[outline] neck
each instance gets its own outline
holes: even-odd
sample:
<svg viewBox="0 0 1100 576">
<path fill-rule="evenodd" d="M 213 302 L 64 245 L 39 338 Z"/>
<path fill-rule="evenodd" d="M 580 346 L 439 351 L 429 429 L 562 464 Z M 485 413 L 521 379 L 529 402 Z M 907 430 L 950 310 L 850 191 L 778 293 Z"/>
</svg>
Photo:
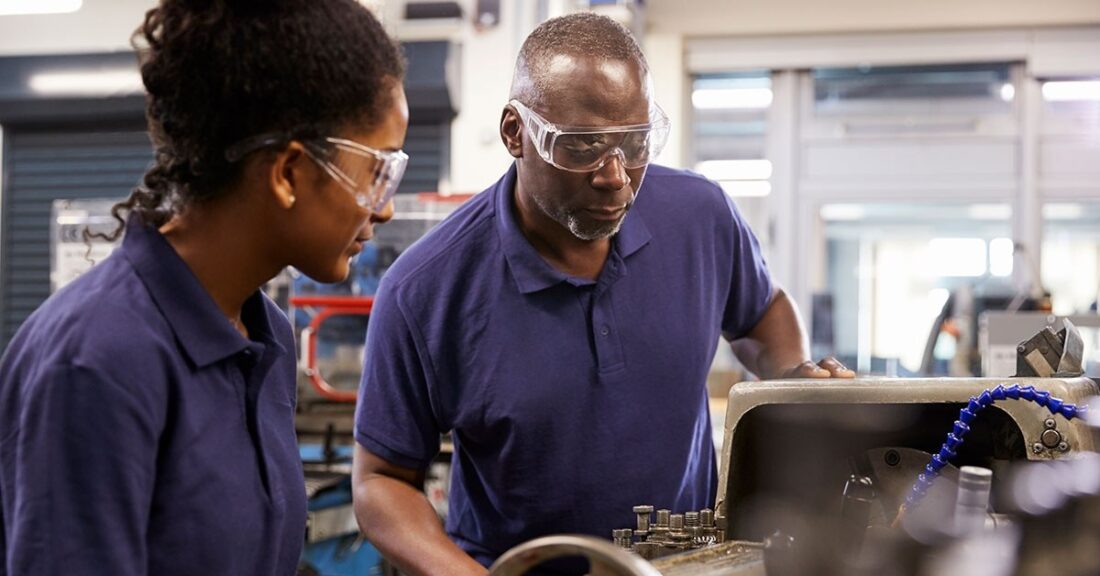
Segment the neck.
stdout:
<svg viewBox="0 0 1100 576">
<path fill-rule="evenodd" d="M 517 180 L 513 209 L 520 229 L 543 259 L 556 269 L 571 276 L 595 280 L 599 275 L 609 254 L 611 243 L 610 238 L 603 238 L 595 240 L 582 240 L 562 225 L 548 216 L 530 199 L 524 194 L 520 193 L 520 185 Z"/>
<path fill-rule="evenodd" d="M 248 213 L 228 206 L 229 202 L 217 201 L 208 204 L 189 207 L 160 228 L 160 231 L 191 270 L 222 312 L 232 321 L 239 321 L 244 301 L 266 282 L 276 275 L 282 267 L 264 260 L 266 251 L 260 242 L 264 235 L 247 230 L 249 223 L 239 215 Z"/>
</svg>

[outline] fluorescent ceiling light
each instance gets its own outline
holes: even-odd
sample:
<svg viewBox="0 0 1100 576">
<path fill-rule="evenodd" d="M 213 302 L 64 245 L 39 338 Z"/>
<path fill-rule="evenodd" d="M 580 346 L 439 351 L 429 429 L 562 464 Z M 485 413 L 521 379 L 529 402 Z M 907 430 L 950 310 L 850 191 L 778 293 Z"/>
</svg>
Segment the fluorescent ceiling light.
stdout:
<svg viewBox="0 0 1100 576">
<path fill-rule="evenodd" d="M 692 105 L 698 109 L 766 109 L 771 105 L 773 97 L 771 89 L 767 88 L 738 88 L 710 89 L 703 88 L 692 91 Z"/>
<path fill-rule="evenodd" d="M 713 160 L 703 161 L 696 164 L 695 170 L 707 178 L 718 181 L 733 180 L 768 180 L 772 174 L 772 165 L 770 161 L 761 159 L 751 160 Z"/>
<path fill-rule="evenodd" d="M 1005 83 L 1000 87 L 999 94 L 1001 99 L 1006 102 L 1009 102 L 1013 100 L 1015 95 L 1015 90 L 1014 86 L 1010 83 Z"/>
<path fill-rule="evenodd" d="M 1042 90 L 1043 98 L 1048 101 L 1071 101 L 1100 100 L 1100 81 L 1051 81 L 1043 83 Z"/>
<path fill-rule="evenodd" d="M 29 83 L 31 90 L 39 94 L 50 96 L 108 96 L 134 94 L 140 94 L 144 90 L 140 73 L 136 70 L 125 69 L 123 70 L 104 70 L 98 71 L 42 73 L 31 76 Z"/>
<path fill-rule="evenodd" d="M 862 220 L 866 215 L 866 209 L 862 206 L 855 204 L 829 204 L 822 207 L 820 213 L 822 218 L 827 221 L 853 221 Z"/>
<path fill-rule="evenodd" d="M 1042 213 L 1045 220 L 1077 220 L 1083 218 L 1085 210 L 1083 206 L 1079 204 L 1069 203 L 1050 203 L 1042 205 Z"/>
<path fill-rule="evenodd" d="M 19 15 L 56 14 L 72 13 L 78 11 L 82 6 L 83 0 L 0 0 L 0 16 Z"/>
<path fill-rule="evenodd" d="M 1012 209 L 1010 205 L 1006 204 L 975 204 L 968 207 L 968 215 L 971 219 L 980 220 L 1008 220 L 1012 214 Z"/>
<path fill-rule="evenodd" d="M 721 187 L 726 194 L 731 197 L 763 197 L 769 195 L 771 191 L 771 186 L 769 182 L 765 181 L 759 181 L 725 180 L 718 182 Z"/>
</svg>

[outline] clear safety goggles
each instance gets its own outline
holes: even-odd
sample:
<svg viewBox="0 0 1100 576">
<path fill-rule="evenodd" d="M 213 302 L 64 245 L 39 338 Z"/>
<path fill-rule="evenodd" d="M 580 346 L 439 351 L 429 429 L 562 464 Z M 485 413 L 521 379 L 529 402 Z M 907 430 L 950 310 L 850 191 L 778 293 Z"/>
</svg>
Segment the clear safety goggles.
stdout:
<svg viewBox="0 0 1100 576">
<path fill-rule="evenodd" d="M 323 169 L 342 187 L 354 195 L 357 204 L 377 212 L 382 211 L 395 194 L 406 169 L 409 157 L 402 151 L 383 151 L 346 139 L 327 137 L 302 141 L 307 155 Z M 234 162 L 259 149 L 283 144 L 289 140 L 284 134 L 267 134 L 245 140 L 229 148 L 226 153 L 227 160 Z"/>
<path fill-rule="evenodd" d="M 625 168 L 632 169 L 643 167 L 659 154 L 667 141 L 670 125 L 667 115 L 654 103 L 650 110 L 650 123 L 611 127 L 560 127 L 550 122 L 517 100 L 511 100 L 510 104 L 518 111 L 525 129 L 543 160 L 559 169 L 574 172 L 592 172 L 602 167 L 614 156 L 619 156 Z"/>
</svg>

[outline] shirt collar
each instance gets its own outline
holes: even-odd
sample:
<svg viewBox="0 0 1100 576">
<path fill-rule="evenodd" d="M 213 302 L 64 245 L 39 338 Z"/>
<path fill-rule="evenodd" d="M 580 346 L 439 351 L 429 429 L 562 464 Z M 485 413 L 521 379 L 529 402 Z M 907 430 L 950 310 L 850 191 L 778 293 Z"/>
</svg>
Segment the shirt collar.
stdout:
<svg viewBox="0 0 1100 576">
<path fill-rule="evenodd" d="M 514 162 L 505 175 L 494 185 L 496 221 L 503 251 L 514 279 L 521 293 L 527 294 L 539 291 L 569 280 L 568 276 L 549 265 L 538 253 L 520 229 L 514 210 L 514 194 L 517 174 Z M 649 242 L 651 235 L 642 217 L 635 208 L 627 213 L 622 226 L 612 243 L 612 249 L 625 259 L 636 252 Z"/>
<path fill-rule="evenodd" d="M 155 227 L 146 225 L 134 214 L 129 218 L 121 251 L 130 262 L 173 331 L 181 347 L 196 366 L 203 367 L 234 355 L 254 345 L 234 328 L 187 265 Z M 247 299 L 242 308 L 242 317 L 249 329 L 251 338 L 279 354 L 286 354 L 286 349 L 274 338 L 272 311 L 265 303 L 263 294 L 258 290 Z"/>
</svg>

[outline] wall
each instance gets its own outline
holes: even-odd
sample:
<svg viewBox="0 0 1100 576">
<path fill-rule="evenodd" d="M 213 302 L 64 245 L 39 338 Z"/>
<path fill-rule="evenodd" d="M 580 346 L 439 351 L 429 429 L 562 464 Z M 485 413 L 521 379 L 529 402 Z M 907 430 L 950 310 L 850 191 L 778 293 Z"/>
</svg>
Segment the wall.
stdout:
<svg viewBox="0 0 1100 576">
<path fill-rule="evenodd" d="M 0 56 L 103 52 L 130 50 L 129 38 L 143 20 L 145 12 L 156 5 L 156 0 L 84 0 L 83 7 L 77 12 L 70 14 L 11 16 L 0 17 Z"/>
<path fill-rule="evenodd" d="M 826 2 L 809 0 L 647 0 L 649 30 L 664 33 L 676 33 L 694 36 L 798 34 L 862 31 L 938 30 L 968 28 L 999 28 L 1025 26 L 1080 25 L 1100 22 L 1100 2 L 1092 0 L 832 0 Z"/>
</svg>

